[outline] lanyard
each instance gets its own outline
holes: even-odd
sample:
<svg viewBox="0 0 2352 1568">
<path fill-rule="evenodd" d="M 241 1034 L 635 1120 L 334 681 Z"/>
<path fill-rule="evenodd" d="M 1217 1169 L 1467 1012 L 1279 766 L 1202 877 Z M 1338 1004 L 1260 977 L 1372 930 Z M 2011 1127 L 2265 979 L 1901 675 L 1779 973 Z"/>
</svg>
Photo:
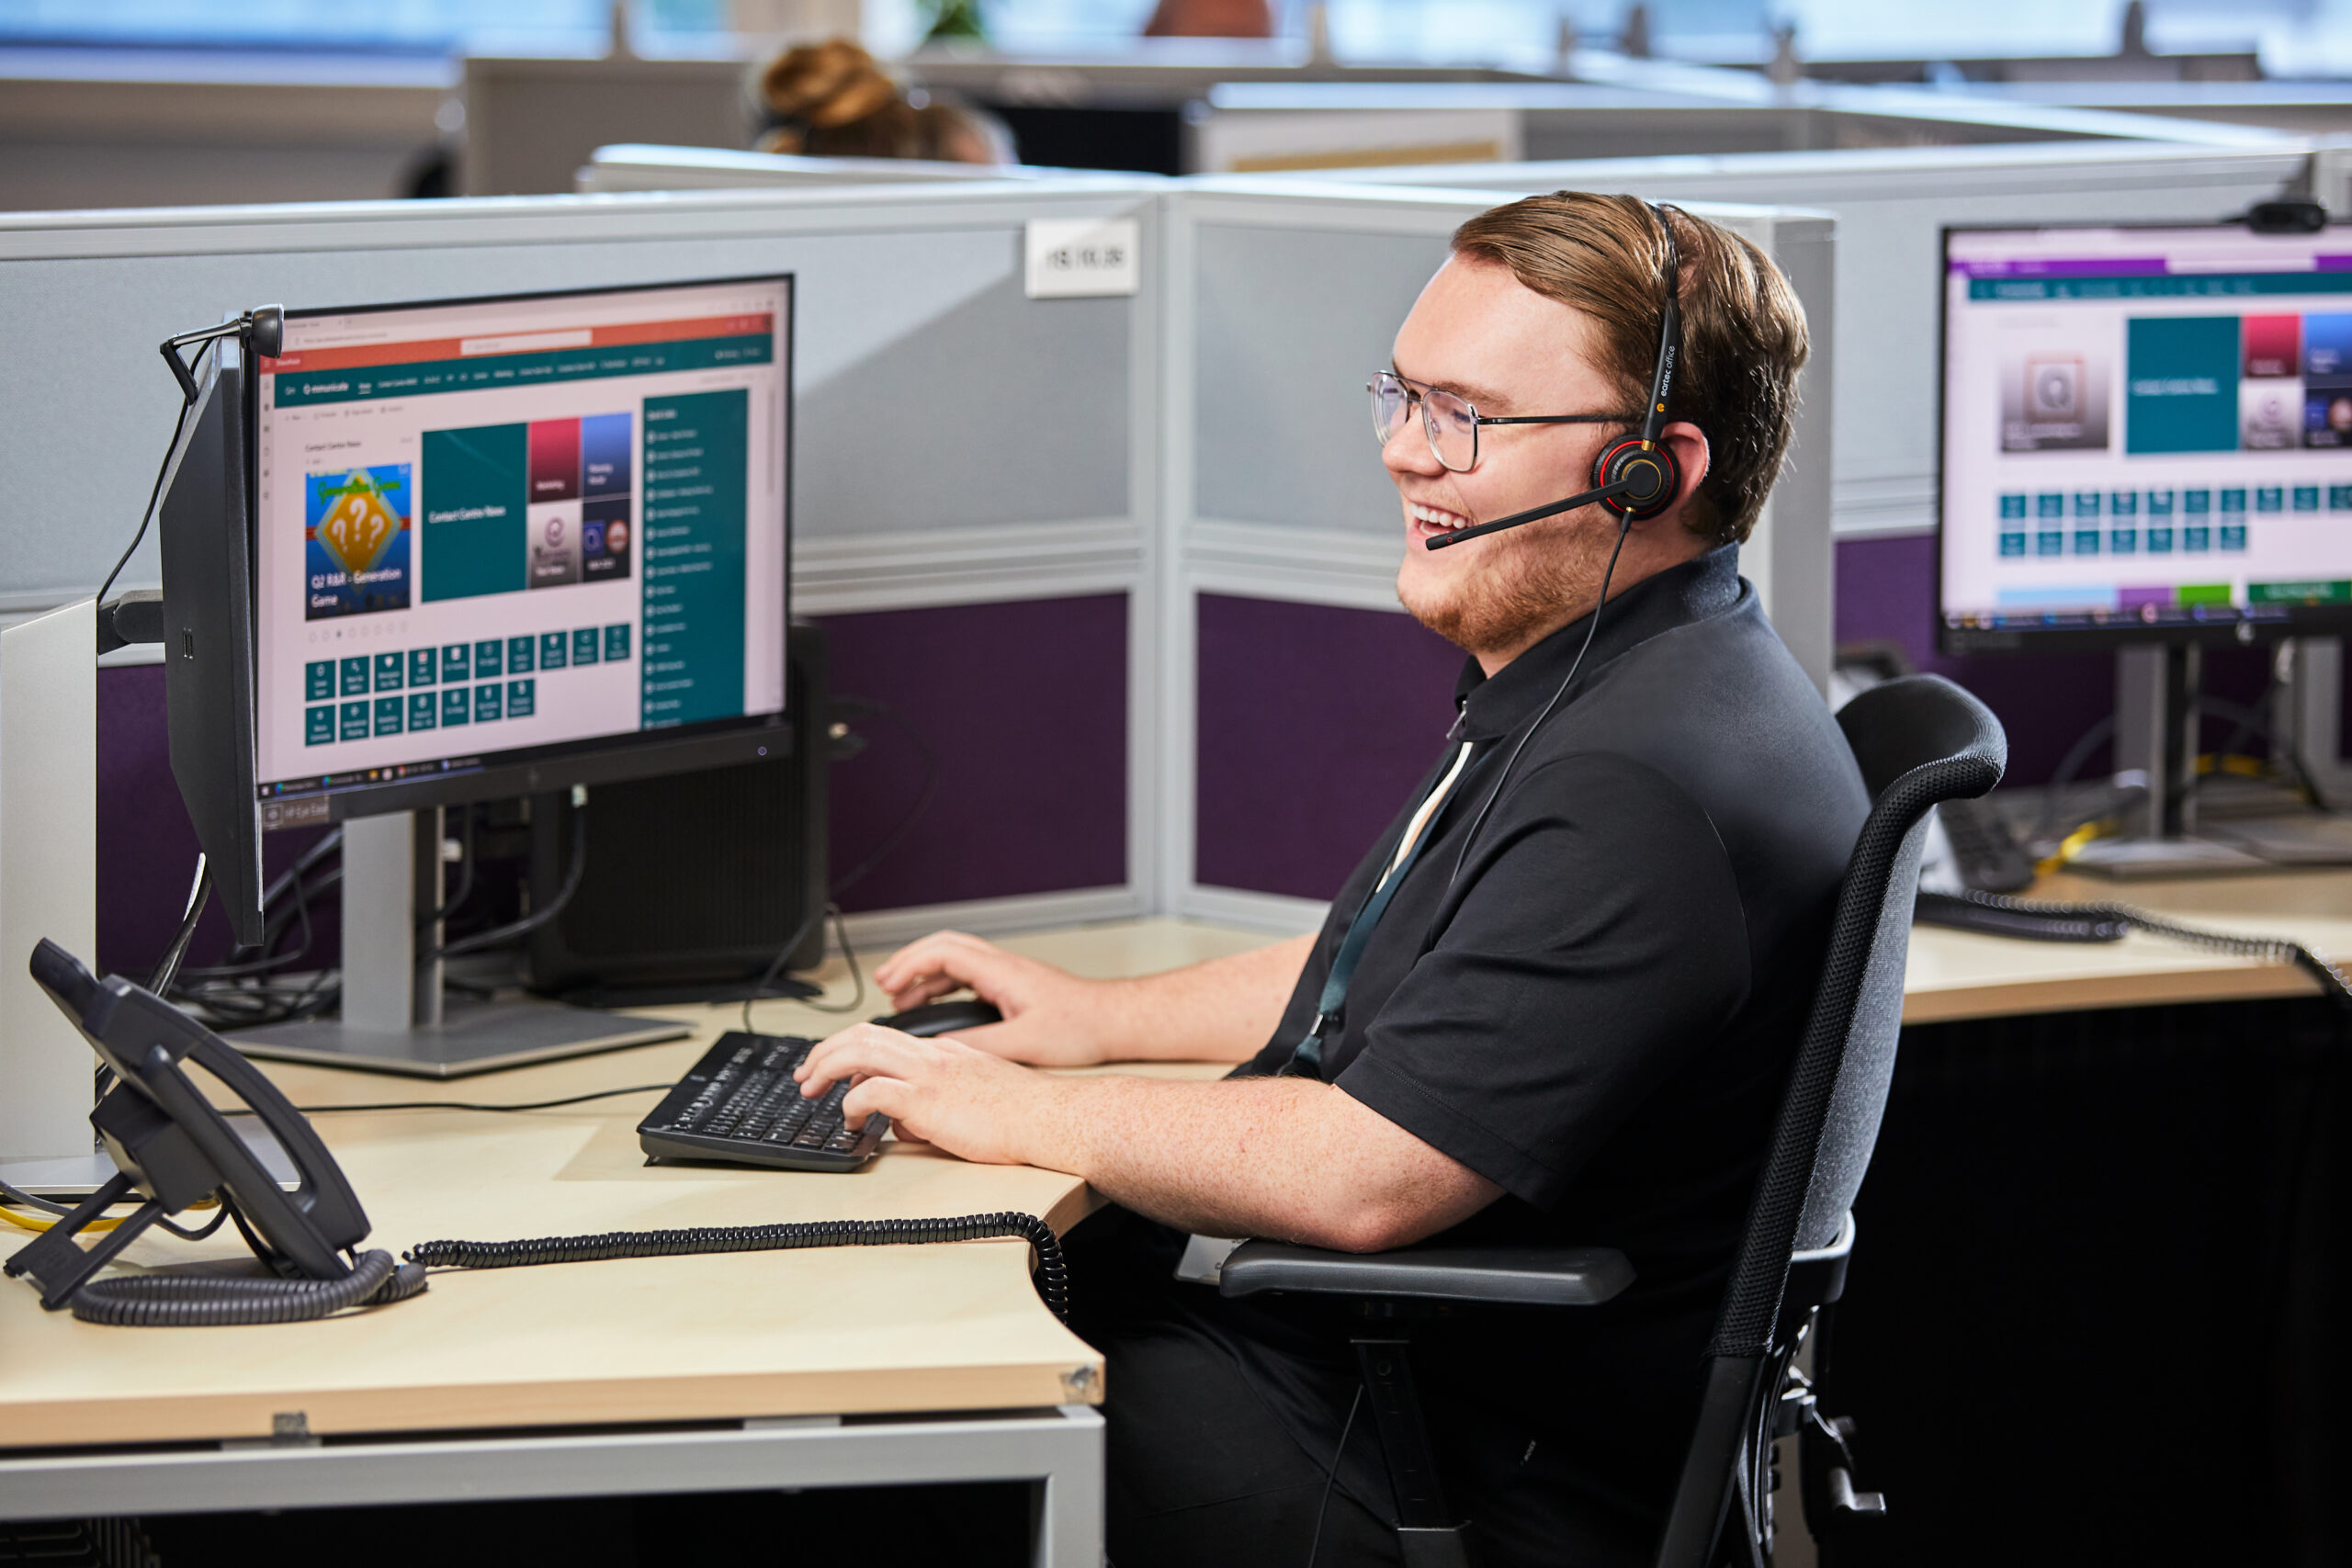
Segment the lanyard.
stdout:
<svg viewBox="0 0 2352 1568">
<path fill-rule="evenodd" d="M 1385 875 L 1378 883 L 1351 923 L 1318 999 L 1317 1013 L 1280 1075 L 1320 1077 L 1325 1031 L 1339 1021 L 1351 980 L 1363 953 L 1393 897 L 1433 833 L 1434 821 L 1466 773 L 1474 744 L 1463 741 L 1450 769 L 1430 792 L 1407 826 L 1405 838 Z"/>
</svg>

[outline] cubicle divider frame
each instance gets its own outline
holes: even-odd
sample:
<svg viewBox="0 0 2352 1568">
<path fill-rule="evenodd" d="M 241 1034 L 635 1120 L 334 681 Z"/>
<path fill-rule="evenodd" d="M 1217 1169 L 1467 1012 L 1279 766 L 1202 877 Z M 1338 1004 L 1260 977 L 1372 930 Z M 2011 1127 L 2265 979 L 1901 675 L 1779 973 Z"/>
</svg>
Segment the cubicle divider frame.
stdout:
<svg viewBox="0 0 2352 1568">
<path fill-rule="evenodd" d="M 1502 196 L 1569 186 L 1686 199 L 1742 199 L 1820 208 L 1838 215 L 1840 288 L 1835 310 L 1838 456 L 1830 511 L 1837 541 L 1921 539 L 1936 530 L 1938 508 L 1941 232 L 1945 226 L 2222 221 L 2273 197 L 2309 196 L 2338 214 L 2352 208 L 2352 139 L 2246 138 L 2244 127 L 2183 125 L 2176 141 L 2073 141 L 2026 144 L 1655 157 L 1351 171 L 1351 181 L 1481 188 Z M 2344 761 L 2340 638 L 2299 638 L 2294 677 L 2279 714 L 2332 796 L 2352 784 L 2352 766 Z M 1905 610 L 1869 609 L 1871 621 L 1931 651 L 1932 561 L 1887 545 L 1873 575 Z M 2152 699 L 2148 665 L 2126 660 L 2117 665 L 2118 703 L 2129 709 Z M 2033 727 L 2007 712 L 2014 739 L 2027 740 Z"/>
<path fill-rule="evenodd" d="M 1133 916 L 1160 907 L 1152 836 L 1159 818 L 1157 728 L 1142 719 L 1158 687 L 1155 569 L 1160 330 L 1156 265 L 1131 297 L 1033 299 L 1023 287 L 1023 229 L 1033 220 L 1134 220 L 1147 258 L 1157 255 L 1159 181 L 1153 177 L 1076 176 L 1063 180 L 873 187 L 10 215 L 0 219 L 0 319 L 27 373 L 0 391 L 0 467 L 13 485 L 0 619 L 40 614 L 88 591 L 136 525 L 151 450 L 170 428 L 174 386 L 153 357 L 161 338 L 263 301 L 322 306 L 790 270 L 801 276 L 792 612 L 815 617 L 1125 596 L 1125 645 L 1098 651 L 1125 660 L 1122 821 L 1094 862 L 1123 861 L 1125 875 L 1044 892 L 954 901 L 908 916 L 880 911 L 853 924 L 876 942 L 949 921 L 1002 929 Z M 123 588 L 156 581 L 152 536 L 122 573 Z M 1008 713 L 1021 701 L 1021 670 L 1002 671 Z M 159 880 L 182 879 L 184 867 L 153 867 Z"/>
<path fill-rule="evenodd" d="M 1279 930 L 1311 928 L 1326 908 L 1318 898 L 1218 886 L 1199 875 L 1201 734 L 1199 606 L 1204 593 L 1402 615 L 1394 582 L 1405 543 L 1396 500 L 1363 421 L 1361 382 L 1387 359 L 1387 345 L 1422 282 L 1445 258 L 1452 231 L 1498 198 L 1487 191 L 1372 187 L 1303 178 L 1194 176 L 1177 183 L 1164 197 L 1167 333 L 1159 624 L 1164 627 L 1158 705 L 1165 782 L 1158 839 L 1170 913 Z M 1816 333 L 1787 467 L 1742 561 L 1770 615 L 1815 682 L 1826 684 L 1833 586 L 1827 518 L 1833 395 L 1830 378 L 1835 223 L 1826 213 L 1695 202 L 1690 209 L 1746 234 L 1789 273 Z M 1276 438 L 1254 453 L 1200 426 L 1219 378 L 1239 381 L 1242 366 L 1203 363 L 1254 344 L 1245 404 Z M 1374 831 L 1411 784 L 1401 779 L 1329 780 L 1317 788 L 1396 792 L 1359 802 Z M 1218 343 L 1216 314 L 1236 301 L 1242 285 L 1259 319 Z M 1267 755 L 1262 763 L 1305 784 L 1329 758 Z M 1249 255 L 1252 238 L 1284 254 Z M 1428 732 L 1433 755 L 1442 717 Z"/>
<path fill-rule="evenodd" d="M 1668 156 L 1350 170 L 1350 182 L 1489 190 L 1498 197 L 1567 187 L 1638 193 L 1665 199 L 1755 202 L 1823 209 L 1838 216 L 1840 288 L 1835 307 L 1839 400 L 1834 507 L 1838 538 L 1926 533 L 1934 527 L 1939 234 L 1946 224 L 2217 220 L 2268 197 L 2311 190 L 2334 207 L 2351 197 L 2352 151 L 2284 138 L 2231 145 L 2094 140 L 1998 145 Z"/>
<path fill-rule="evenodd" d="M 304 305 L 430 297 L 503 287 L 614 284 L 764 266 L 803 277 L 792 603 L 796 615 L 838 616 L 1125 595 L 1124 878 L 1097 885 L 908 903 L 864 912 L 849 923 L 861 946 L 887 945 L 943 925 L 1000 931 L 1158 913 L 1294 928 L 1320 915 L 1317 898 L 1217 886 L 1198 876 L 1198 603 L 1203 593 L 1399 614 L 1392 582 L 1403 545 L 1391 492 L 1362 430 L 1360 387 L 1462 220 L 1496 200 L 1492 193 L 1294 180 L 1072 177 L 1069 179 L 297 207 L 37 215 L 0 220 L 0 321 L 28 361 L 82 367 L 55 385 L 20 380 L 0 399 L 0 462 L 18 485 L 19 516 L 87 519 L 74 530 L 10 528 L 14 568 L 0 579 L 0 614 L 44 610 L 98 576 L 139 503 L 137 464 L 103 459 L 168 426 L 169 379 L 151 372 L 152 344 L 172 330 L 266 299 Z M 1789 468 L 1744 566 L 1809 670 L 1826 675 L 1831 586 L 1826 517 L 1833 222 L 1819 213 L 1726 206 L 1704 209 L 1747 233 L 1790 271 L 1815 324 L 1816 344 Z M 1140 279 L 1114 327 L 1072 336 L 1048 299 L 956 321 L 957 289 L 1019 293 L 1021 226 L 1047 217 L 1133 219 L 1142 238 Z M 989 369 L 999 399 L 1039 398 L 1021 413 L 1079 420 L 1107 446 L 1106 401 L 1123 400 L 1124 465 L 1064 442 L 1062 468 L 989 453 L 942 415 L 949 401 L 901 407 L 908 366 L 872 367 L 936 328 L 964 370 Z M 1271 455 L 1203 449 L 1201 356 L 1216 333 L 1254 333 L 1204 316 L 1204 287 L 1284 328 L 1287 355 L 1238 391 L 1305 437 Z M 869 368 L 858 419 L 828 421 L 820 408 L 863 363 Z M 1297 505 L 1272 514 L 1230 499 L 1262 480 Z M 1250 243 L 1295 253 L 1306 265 L 1250 268 Z M 141 554 L 124 581 L 153 581 L 153 555 Z M 910 464 L 918 440 L 946 454 Z"/>
<path fill-rule="evenodd" d="M 1467 163 L 1481 157 L 1512 162 L 1681 154 L 1726 154 L 2088 141 L 2274 145 L 2290 140 L 2286 131 L 1888 86 L 1862 88 L 1812 81 L 1779 88 L 1748 73 L 1585 54 L 1571 62 L 1606 79 L 1506 83 L 1238 82 L 1216 85 L 1187 123 L 1187 173 L 1209 174 Z M 1487 148 L 1448 154 L 1448 146 Z"/>
</svg>

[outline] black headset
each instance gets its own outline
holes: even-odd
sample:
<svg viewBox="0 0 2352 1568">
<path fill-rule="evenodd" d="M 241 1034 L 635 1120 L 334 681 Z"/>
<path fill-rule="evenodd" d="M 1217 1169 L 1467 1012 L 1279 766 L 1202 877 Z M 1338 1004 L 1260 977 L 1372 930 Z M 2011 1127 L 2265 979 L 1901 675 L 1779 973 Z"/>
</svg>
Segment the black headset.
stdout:
<svg viewBox="0 0 2352 1568">
<path fill-rule="evenodd" d="M 1425 547 L 1434 550 L 1597 502 L 1628 525 L 1662 515 L 1679 491 L 1681 479 L 1678 461 L 1661 438 L 1679 353 L 1679 262 L 1678 243 L 1665 207 L 1647 202 L 1663 235 L 1665 254 L 1663 304 L 1659 339 L 1648 400 L 1640 432 L 1604 448 L 1595 459 L 1590 477 L 1592 489 L 1564 500 L 1428 539 Z"/>
</svg>

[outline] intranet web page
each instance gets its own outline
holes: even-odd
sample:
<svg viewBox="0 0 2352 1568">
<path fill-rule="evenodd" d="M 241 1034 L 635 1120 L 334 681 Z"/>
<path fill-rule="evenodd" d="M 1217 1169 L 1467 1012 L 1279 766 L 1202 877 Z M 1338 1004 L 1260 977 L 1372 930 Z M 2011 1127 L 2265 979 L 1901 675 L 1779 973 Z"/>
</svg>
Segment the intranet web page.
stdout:
<svg viewBox="0 0 2352 1568">
<path fill-rule="evenodd" d="M 2352 232 L 2264 236 L 2235 229 L 2096 230 L 1951 233 L 1947 245 L 1941 606 L 1947 626 L 2009 631 L 2279 622 L 2303 605 L 2352 606 Z"/>
<path fill-rule="evenodd" d="M 257 773 L 264 801 L 478 768 L 514 753 L 784 710 L 786 618 L 786 413 L 789 280 L 786 279 L 288 318 L 283 356 L 260 364 L 256 429 Z"/>
</svg>

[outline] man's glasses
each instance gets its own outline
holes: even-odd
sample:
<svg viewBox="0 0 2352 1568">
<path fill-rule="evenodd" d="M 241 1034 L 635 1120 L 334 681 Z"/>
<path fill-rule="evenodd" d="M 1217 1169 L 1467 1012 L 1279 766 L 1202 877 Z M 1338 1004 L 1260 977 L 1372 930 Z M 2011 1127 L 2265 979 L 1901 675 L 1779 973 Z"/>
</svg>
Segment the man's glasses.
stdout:
<svg viewBox="0 0 2352 1568">
<path fill-rule="evenodd" d="M 1480 427 L 1489 425 L 1639 423 L 1641 413 L 1591 413 L 1551 416 L 1488 416 L 1479 414 L 1474 405 L 1450 391 L 1417 383 L 1386 370 L 1375 372 L 1368 385 L 1375 437 L 1384 447 L 1394 436 L 1416 402 L 1419 405 L 1424 430 L 1432 453 L 1446 469 L 1456 472 L 1469 471 L 1477 462 Z"/>
</svg>

